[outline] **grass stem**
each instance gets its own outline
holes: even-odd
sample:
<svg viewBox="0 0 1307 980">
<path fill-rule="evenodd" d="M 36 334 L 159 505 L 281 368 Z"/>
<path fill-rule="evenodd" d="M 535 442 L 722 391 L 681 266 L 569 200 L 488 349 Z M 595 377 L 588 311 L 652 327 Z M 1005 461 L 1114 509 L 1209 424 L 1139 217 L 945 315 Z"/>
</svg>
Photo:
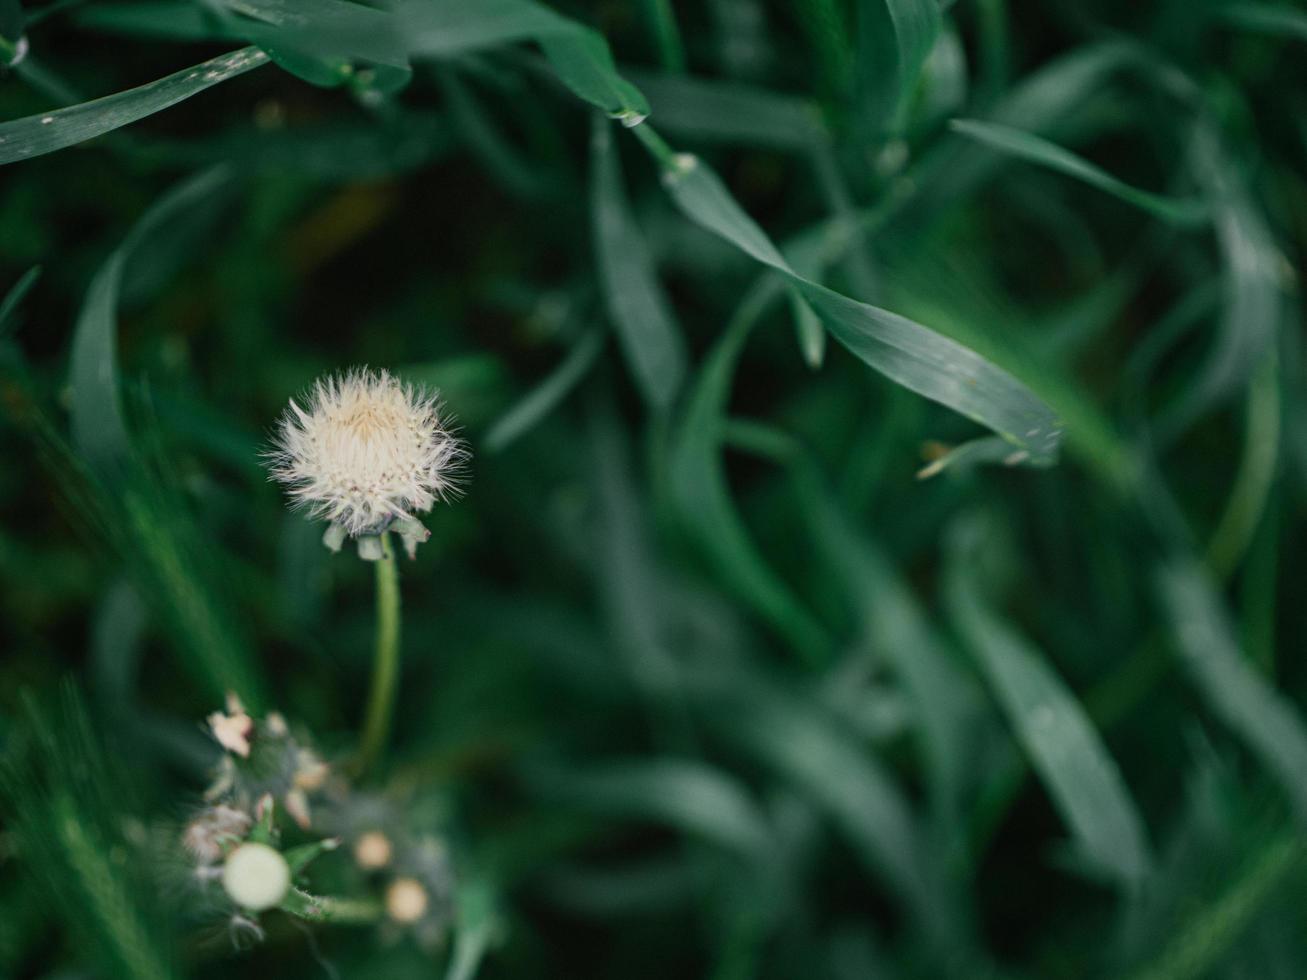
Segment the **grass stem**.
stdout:
<svg viewBox="0 0 1307 980">
<path fill-rule="evenodd" d="M 382 532 L 381 539 L 383 557 L 375 563 L 377 612 L 373 669 L 370 693 L 367 706 L 357 771 L 362 776 L 378 762 L 384 750 L 390 731 L 399 672 L 400 636 L 400 605 L 397 564 L 389 532 Z"/>
</svg>

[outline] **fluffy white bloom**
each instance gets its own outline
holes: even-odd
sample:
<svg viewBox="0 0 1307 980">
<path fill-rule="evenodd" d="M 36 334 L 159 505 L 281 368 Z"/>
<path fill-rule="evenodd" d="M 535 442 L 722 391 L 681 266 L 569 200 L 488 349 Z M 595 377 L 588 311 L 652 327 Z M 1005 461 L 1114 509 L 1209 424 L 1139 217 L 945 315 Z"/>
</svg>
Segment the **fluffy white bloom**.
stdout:
<svg viewBox="0 0 1307 980">
<path fill-rule="evenodd" d="M 295 504 L 332 523 L 326 541 L 336 549 L 344 538 L 377 535 L 398 521 L 406 538 L 426 536 L 413 515 L 429 511 L 436 501 L 455 491 L 458 471 L 467 454 L 461 443 L 447 430 L 435 394 L 399 381 L 387 372 L 362 368 L 318 380 L 301 407 L 293 398 L 277 427 L 272 450 L 267 453 L 272 478 L 284 484 Z"/>
</svg>

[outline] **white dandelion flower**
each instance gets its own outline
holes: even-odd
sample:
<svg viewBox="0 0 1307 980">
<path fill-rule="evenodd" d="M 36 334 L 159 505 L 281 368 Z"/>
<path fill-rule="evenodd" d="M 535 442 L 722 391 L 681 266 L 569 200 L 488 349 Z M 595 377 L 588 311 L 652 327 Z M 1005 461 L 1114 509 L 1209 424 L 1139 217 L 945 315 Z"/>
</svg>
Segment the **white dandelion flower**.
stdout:
<svg viewBox="0 0 1307 980">
<path fill-rule="evenodd" d="M 400 381 L 387 372 L 362 368 L 318 380 L 301 407 L 293 398 L 277 426 L 272 448 L 266 455 L 272 478 L 285 487 L 294 505 L 307 509 L 311 516 L 331 522 L 323 541 L 336 551 L 347 537 L 360 538 L 360 555 L 380 558 L 378 535 L 394 526 L 399 532 L 411 557 L 428 534 L 415 515 L 429 511 L 437 501 L 456 493 L 459 472 L 468 454 L 446 425 L 436 394 Z"/>
</svg>

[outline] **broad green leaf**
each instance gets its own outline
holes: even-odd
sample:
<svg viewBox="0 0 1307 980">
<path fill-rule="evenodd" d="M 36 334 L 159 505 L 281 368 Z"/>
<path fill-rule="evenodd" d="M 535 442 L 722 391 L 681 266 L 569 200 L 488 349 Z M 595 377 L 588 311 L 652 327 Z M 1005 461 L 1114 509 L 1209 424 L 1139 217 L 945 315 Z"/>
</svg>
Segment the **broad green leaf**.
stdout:
<svg viewBox="0 0 1307 980">
<path fill-rule="evenodd" d="M 545 770 L 534 781 L 548 797 L 621 817 L 640 820 L 657 820 L 755 859 L 763 856 L 773 843 L 768 823 L 758 806 L 739 782 L 720 770 L 693 759 L 645 758 L 607 763 L 603 767 L 589 766 Z"/>
<path fill-rule="evenodd" d="M 580 338 L 560 364 L 530 392 L 499 418 L 487 432 L 482 441 L 482 448 L 489 453 L 501 452 L 548 416 L 574 388 L 595 363 L 603 347 L 603 334 L 597 330 L 589 330 Z"/>
<path fill-rule="evenodd" d="M 0 164 L 12 163 L 68 147 L 107 133 L 167 108 L 223 81 L 265 64 L 269 57 L 257 48 L 248 47 L 210 60 L 152 83 L 70 107 L 6 122 L 0 124 Z"/>
<path fill-rule="evenodd" d="M 592 137 L 591 207 L 594 249 L 602 294 L 627 362 L 650 408 L 664 412 L 675 399 L 685 371 L 684 345 L 642 234 L 629 210 L 619 168 L 619 163 L 607 121 L 597 116 Z"/>
<path fill-rule="evenodd" d="M 1212 711 L 1239 736 L 1280 783 L 1300 821 L 1307 821 L 1307 726 L 1290 700 L 1270 686 L 1244 657 L 1215 591 L 1202 572 L 1190 562 L 1175 561 L 1158 572 L 1158 591 L 1186 669 Z"/>
<path fill-rule="evenodd" d="M 957 628 L 979 663 L 1028 758 L 1085 856 L 1100 871 L 1133 888 L 1150 873 L 1152 863 L 1144 824 L 1116 765 L 1082 707 L 1039 652 L 984 605 L 971 580 L 973 571 L 960 565 L 952 570 L 947 587 L 949 607 Z"/>
<path fill-rule="evenodd" d="M 796 275 L 760 227 L 742 209 L 709 166 L 692 156 L 680 154 L 664 158 L 664 182 L 675 202 L 691 220 L 727 240 L 757 260 L 779 272 L 795 286 L 835 338 L 860 359 L 895 382 L 991 428 L 1023 452 L 1034 465 L 1050 465 L 1056 460 L 1062 427 L 1051 410 L 1017 379 L 962 345 L 900 315 L 853 299 Z"/>
<path fill-rule="evenodd" d="M 1198 199 L 1175 199 L 1141 190 L 1123 182 L 1100 168 L 1047 139 L 1011 126 L 971 119 L 955 119 L 950 122 L 950 129 L 998 151 L 1043 166 L 1085 182 L 1169 222 L 1183 226 L 1204 225 L 1210 218 L 1210 209 L 1205 201 Z"/>
</svg>

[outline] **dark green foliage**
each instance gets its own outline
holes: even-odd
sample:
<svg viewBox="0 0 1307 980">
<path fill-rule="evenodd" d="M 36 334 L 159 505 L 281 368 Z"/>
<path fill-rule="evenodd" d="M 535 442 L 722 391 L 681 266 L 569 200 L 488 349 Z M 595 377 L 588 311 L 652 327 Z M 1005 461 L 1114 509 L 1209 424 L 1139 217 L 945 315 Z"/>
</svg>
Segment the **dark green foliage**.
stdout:
<svg viewBox="0 0 1307 980">
<path fill-rule="evenodd" d="M 937 0 L 395 0 L 103 0 L 0 3 L 0 556 L 4 865 L 0 889 L 0 975 L 431 977 L 1297 977 L 1307 974 L 1307 742 L 1303 549 L 1307 527 L 1307 391 L 1300 280 L 1307 234 L 1306 15 L 1290 3 Z M 451 848 L 455 928 L 432 944 L 362 923 L 359 869 L 304 835 L 316 859 L 301 884 L 338 915 L 311 932 L 272 912 L 261 944 L 236 953 L 226 920 L 178 885 L 177 830 L 199 798 L 216 751 L 198 725 L 233 690 L 260 716 L 276 709 L 336 761 L 355 751 L 371 665 L 371 570 L 285 506 L 258 461 L 276 414 L 319 375 L 362 363 L 438 388 L 474 454 L 465 497 L 426 516 L 433 537 L 401 571 L 403 668 L 390 757 L 363 796 Z"/>
</svg>

